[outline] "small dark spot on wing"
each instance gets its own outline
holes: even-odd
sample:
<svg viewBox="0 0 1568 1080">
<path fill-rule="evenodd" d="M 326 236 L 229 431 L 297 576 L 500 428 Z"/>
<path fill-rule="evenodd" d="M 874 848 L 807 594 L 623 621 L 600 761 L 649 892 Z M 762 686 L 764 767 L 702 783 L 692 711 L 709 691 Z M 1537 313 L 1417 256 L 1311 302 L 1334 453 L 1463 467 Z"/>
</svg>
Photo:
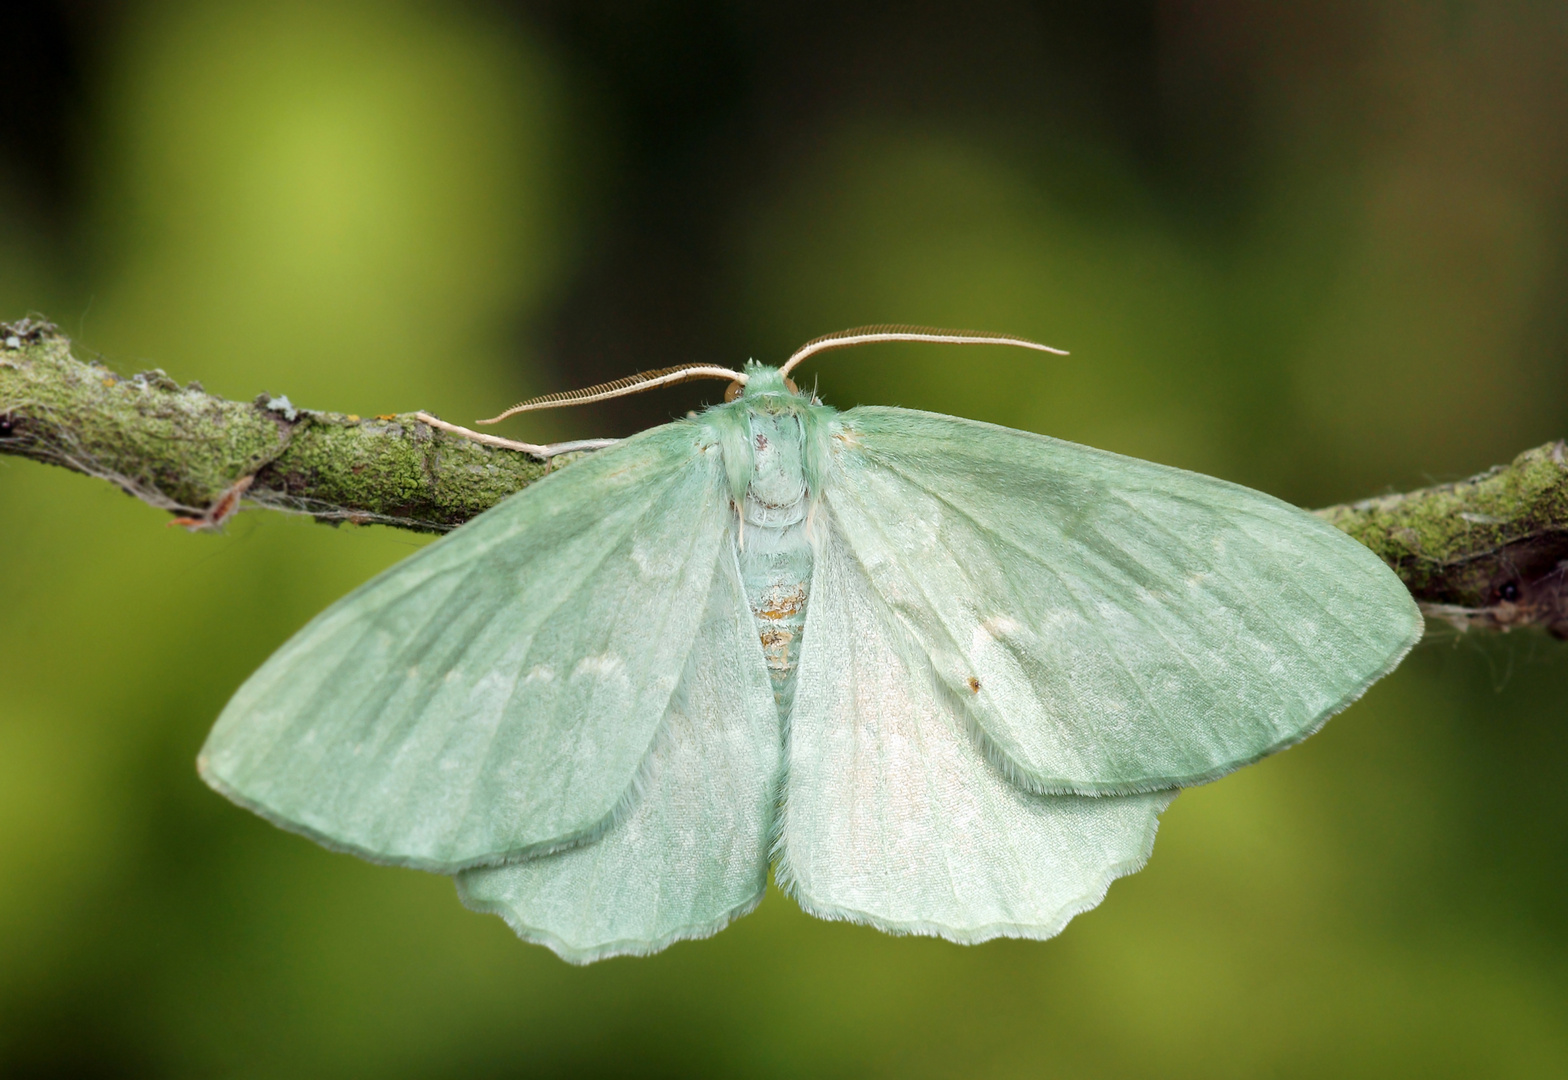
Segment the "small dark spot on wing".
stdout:
<svg viewBox="0 0 1568 1080">
<path fill-rule="evenodd" d="M 974 693 L 978 693 L 980 689 L 980 683 L 977 677 L 972 676 L 968 678 L 967 683 L 970 689 Z"/>
</svg>

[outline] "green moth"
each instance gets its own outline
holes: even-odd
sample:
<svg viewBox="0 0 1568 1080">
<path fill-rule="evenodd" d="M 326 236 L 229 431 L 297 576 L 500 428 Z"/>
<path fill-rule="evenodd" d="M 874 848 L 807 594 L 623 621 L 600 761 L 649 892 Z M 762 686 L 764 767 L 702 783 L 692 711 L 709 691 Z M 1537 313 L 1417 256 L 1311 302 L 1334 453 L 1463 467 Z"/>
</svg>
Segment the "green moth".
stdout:
<svg viewBox="0 0 1568 1080">
<path fill-rule="evenodd" d="M 273 655 L 226 706 L 198 760 L 202 777 L 218 791 L 281 826 L 369 860 L 454 875 L 461 898 L 573 962 L 648 952 L 715 932 L 759 903 L 769 874 L 811 914 L 970 943 L 1002 936 L 1049 938 L 1149 857 L 1159 815 L 1181 787 L 1206 782 L 1305 738 L 1397 664 L 1421 636 L 1422 617 L 1398 578 L 1366 548 L 1304 511 L 1235 484 L 1046 437 L 944 415 L 883 406 L 838 411 L 795 389 L 788 371 L 813 353 L 866 341 L 909 340 L 1038 345 L 1003 336 L 877 326 L 817 339 L 776 369 L 751 362 L 743 372 L 692 364 L 518 407 L 584 401 L 702 376 L 732 379 L 726 403 L 613 444 L 539 481 L 336 602 Z"/>
</svg>

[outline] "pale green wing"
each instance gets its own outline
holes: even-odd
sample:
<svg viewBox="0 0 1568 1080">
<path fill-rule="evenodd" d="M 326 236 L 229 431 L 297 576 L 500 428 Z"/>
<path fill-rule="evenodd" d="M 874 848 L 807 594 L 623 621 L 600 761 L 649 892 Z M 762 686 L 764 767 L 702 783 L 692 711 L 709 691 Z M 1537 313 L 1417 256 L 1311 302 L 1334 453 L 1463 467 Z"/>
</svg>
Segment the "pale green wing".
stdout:
<svg viewBox="0 0 1568 1080">
<path fill-rule="evenodd" d="M 1113 879 L 1140 869 L 1151 851 L 1159 815 L 1175 792 L 1099 797 L 1030 794 L 1011 783 L 987 760 L 969 730 L 964 710 L 885 607 L 833 524 L 828 522 L 815 564 L 794 705 L 788 730 L 785 791 L 777 879 L 805 910 L 821 917 L 864 922 L 891 933 L 920 933 L 969 944 L 1001 936 L 1044 938 L 1057 934 L 1074 915 L 1098 905 Z"/>
<path fill-rule="evenodd" d="M 758 904 L 765 888 L 780 763 L 782 730 L 764 658 L 732 555 L 720 558 L 707 613 L 663 721 L 628 811 L 599 838 L 577 847 L 506 866 L 465 871 L 456 878 L 460 897 L 472 908 L 501 915 L 525 939 L 544 944 L 572 963 L 584 963 L 612 955 L 654 953 L 675 941 L 711 935 Z"/>
<path fill-rule="evenodd" d="M 652 429 L 547 477 L 340 600 L 289 641 L 240 689 L 221 715 L 198 760 L 202 776 L 216 789 L 284 827 L 374 860 L 447 872 L 509 860 L 583 839 L 603 830 L 624 802 L 684 668 L 707 602 L 728 513 L 719 452 L 696 425 L 680 423 Z"/>
<path fill-rule="evenodd" d="M 1395 666 L 1422 634 L 1422 617 L 1399 579 L 1369 550 L 1315 517 L 1269 496 L 1220 480 L 1027 433 L 945 416 L 868 406 L 838 416 L 825 494 L 848 544 L 880 595 L 924 651 L 942 684 L 964 701 L 998 763 L 1033 791 L 1128 793 L 1203 782 L 1301 740 Z"/>
</svg>

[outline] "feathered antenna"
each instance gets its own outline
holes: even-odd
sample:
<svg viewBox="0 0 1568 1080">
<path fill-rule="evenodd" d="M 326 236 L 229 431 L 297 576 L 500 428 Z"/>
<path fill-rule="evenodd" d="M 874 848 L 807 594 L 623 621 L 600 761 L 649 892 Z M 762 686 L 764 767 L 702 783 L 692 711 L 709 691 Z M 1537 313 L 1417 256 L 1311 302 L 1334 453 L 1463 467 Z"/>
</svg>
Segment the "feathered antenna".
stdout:
<svg viewBox="0 0 1568 1080">
<path fill-rule="evenodd" d="M 493 424 L 521 412 L 592 403 L 637 393 L 663 386 L 701 379 L 724 379 L 744 385 L 748 377 L 743 373 L 719 366 L 702 364 L 684 364 L 640 373 L 609 382 L 575 390 L 548 394 L 525 400 L 493 418 L 477 421 L 482 424 Z"/>
<path fill-rule="evenodd" d="M 781 374 L 787 374 L 799 363 L 814 354 L 828 350 L 878 342 L 920 342 L 931 343 L 1011 345 L 1059 355 L 1069 355 L 1066 351 L 1041 344 L 1015 335 L 969 330 L 956 330 L 904 325 L 875 325 L 848 329 L 814 339 L 799 347 L 780 368 Z"/>
</svg>

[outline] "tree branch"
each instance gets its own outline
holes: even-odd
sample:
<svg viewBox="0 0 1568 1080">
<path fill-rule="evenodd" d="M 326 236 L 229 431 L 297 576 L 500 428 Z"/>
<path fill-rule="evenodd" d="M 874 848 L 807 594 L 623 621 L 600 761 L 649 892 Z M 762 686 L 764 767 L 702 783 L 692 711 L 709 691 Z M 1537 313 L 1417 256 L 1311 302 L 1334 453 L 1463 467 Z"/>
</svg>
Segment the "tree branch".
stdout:
<svg viewBox="0 0 1568 1080">
<path fill-rule="evenodd" d="M 1568 459 L 1562 440 L 1520 453 L 1510 464 L 1497 466 L 1468 480 L 1316 510 L 1317 514 L 1369 547 L 1396 571 L 1429 616 L 1445 619 L 1457 627 L 1505 630 L 1527 625 L 1543 626 L 1556 638 L 1568 640 Z"/>
<path fill-rule="evenodd" d="M 109 480 L 149 504 L 203 523 L 219 524 L 208 514 L 238 482 L 251 478 L 243 497 L 251 504 L 309 514 L 321 521 L 377 522 L 420 531 L 447 531 L 546 474 L 552 465 L 528 455 L 487 446 L 439 431 L 410 414 L 372 417 L 295 409 L 286 398 L 263 395 L 253 402 L 228 401 L 205 393 L 197 382 L 183 388 L 159 369 L 124 378 L 104 366 L 75 359 L 68 341 L 49 324 L 28 320 L 0 327 L 0 450 Z M 556 468 L 575 454 L 553 459 Z"/>
<path fill-rule="evenodd" d="M 332 522 L 382 523 L 419 531 L 442 531 L 455 527 L 578 455 L 566 454 L 549 463 L 436 429 L 411 413 L 371 418 L 296 409 L 284 398 L 261 397 L 247 404 L 214 397 L 194 383 L 182 388 L 159 369 L 124 379 L 104 366 L 75 359 L 68 341 L 47 323 L 26 320 L 0 327 L 0 450 L 105 479 L 194 528 L 215 527 L 243 500 Z M 1535 624 L 1568 639 L 1568 456 L 1561 441 L 1532 450 L 1471 480 L 1319 510 L 1317 514 L 1368 546 L 1395 570 L 1428 613 L 1460 626 L 1503 630 Z"/>
</svg>

